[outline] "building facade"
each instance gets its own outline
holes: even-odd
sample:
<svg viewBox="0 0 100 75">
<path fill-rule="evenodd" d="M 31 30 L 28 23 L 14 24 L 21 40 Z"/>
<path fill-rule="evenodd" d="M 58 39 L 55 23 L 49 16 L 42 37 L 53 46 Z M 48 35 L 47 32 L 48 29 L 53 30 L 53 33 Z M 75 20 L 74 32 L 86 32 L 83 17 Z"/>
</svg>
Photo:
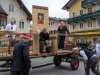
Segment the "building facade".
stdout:
<svg viewBox="0 0 100 75">
<path fill-rule="evenodd" d="M 30 22 L 32 19 L 32 15 L 28 10 L 21 0 L 0 0 L 0 30 L 4 30 L 5 26 L 10 23 L 11 20 L 13 19 L 18 28 L 18 32 L 24 32 L 29 33 L 30 31 Z"/>
<path fill-rule="evenodd" d="M 69 27 L 70 33 L 83 33 L 94 32 L 95 33 L 100 31 L 100 0 L 69 0 L 68 3 L 65 4 L 62 9 L 70 11 L 69 12 L 69 19 L 67 21 L 69 25 L 70 23 Z M 100 39 L 100 36 L 93 36 L 91 37 L 91 36 L 86 38 L 88 39 L 86 40 L 91 41 L 96 41 L 99 37 Z M 70 38 L 70 40 L 73 40 L 73 38 Z M 85 37 L 80 37 L 80 39 L 83 38 Z"/>
<path fill-rule="evenodd" d="M 57 30 L 61 23 L 61 21 L 65 21 L 64 22 L 68 29 L 69 29 L 69 26 L 67 22 L 66 21 L 67 19 L 62 18 L 50 17 L 49 18 L 49 34 L 53 35 L 51 34 L 57 34 Z M 69 38 L 67 36 L 65 41 L 69 41 Z"/>
</svg>

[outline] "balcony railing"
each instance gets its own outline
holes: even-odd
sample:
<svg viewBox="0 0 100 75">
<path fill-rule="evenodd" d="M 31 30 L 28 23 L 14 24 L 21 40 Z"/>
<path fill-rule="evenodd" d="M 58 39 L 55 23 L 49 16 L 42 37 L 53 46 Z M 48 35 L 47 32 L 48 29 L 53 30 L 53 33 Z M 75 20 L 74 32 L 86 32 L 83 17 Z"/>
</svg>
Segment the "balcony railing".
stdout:
<svg viewBox="0 0 100 75">
<path fill-rule="evenodd" d="M 95 18 L 100 17 L 100 10 L 97 10 L 97 11 L 90 13 L 79 16 L 78 16 L 74 18 L 70 18 L 66 21 L 70 24 L 71 23 L 73 23 L 86 20 L 88 19 L 92 19 Z"/>
<path fill-rule="evenodd" d="M 83 7 L 85 7 L 91 4 L 94 4 L 100 2 L 100 0 L 86 0 L 82 2 L 81 5 Z"/>
</svg>

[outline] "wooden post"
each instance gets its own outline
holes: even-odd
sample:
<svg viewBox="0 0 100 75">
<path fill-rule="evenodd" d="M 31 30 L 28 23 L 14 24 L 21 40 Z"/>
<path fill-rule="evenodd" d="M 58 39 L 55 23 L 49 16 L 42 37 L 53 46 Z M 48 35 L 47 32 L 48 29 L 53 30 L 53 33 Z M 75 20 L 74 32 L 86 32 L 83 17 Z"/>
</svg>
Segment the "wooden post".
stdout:
<svg viewBox="0 0 100 75">
<path fill-rule="evenodd" d="M 74 45 L 76 45 L 76 36 L 74 36 Z"/>
<path fill-rule="evenodd" d="M 49 20 L 48 11 L 48 7 L 39 6 L 33 5 L 32 8 L 32 27 L 33 33 L 36 33 L 36 35 L 33 35 L 33 54 L 39 54 L 39 49 L 40 51 L 39 44 L 39 37 L 38 30 L 41 32 L 44 28 L 48 29 L 46 30 L 49 31 Z"/>
<path fill-rule="evenodd" d="M 33 54 L 39 54 L 39 48 L 40 50 L 39 45 L 39 35 L 34 35 L 33 38 Z"/>
</svg>

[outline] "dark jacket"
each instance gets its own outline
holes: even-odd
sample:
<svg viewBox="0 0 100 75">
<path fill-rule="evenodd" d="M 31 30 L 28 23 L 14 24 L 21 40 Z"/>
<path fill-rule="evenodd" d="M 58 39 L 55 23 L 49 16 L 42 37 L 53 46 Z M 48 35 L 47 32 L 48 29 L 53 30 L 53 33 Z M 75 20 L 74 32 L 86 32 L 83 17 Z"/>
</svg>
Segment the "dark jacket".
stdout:
<svg viewBox="0 0 100 75">
<path fill-rule="evenodd" d="M 49 34 L 47 33 L 48 34 L 44 34 L 42 31 L 40 34 L 40 41 L 50 40 Z"/>
<path fill-rule="evenodd" d="M 85 49 L 86 50 L 81 50 L 79 51 L 84 51 L 89 61 L 90 59 L 93 55 L 93 53 Z M 81 56 L 81 55 L 80 54 L 80 56 Z M 84 58 L 84 57 L 83 56 L 83 58 Z"/>
<path fill-rule="evenodd" d="M 59 26 L 57 31 L 59 32 L 57 33 L 65 34 L 67 30 L 68 35 L 69 33 L 69 32 L 67 28 L 67 26 Z"/>
<path fill-rule="evenodd" d="M 31 67 L 31 62 L 29 56 L 29 43 L 24 41 L 25 40 L 22 40 L 18 42 L 14 48 L 13 56 L 13 60 L 12 71 L 18 71 L 29 72 L 29 70 Z"/>
</svg>

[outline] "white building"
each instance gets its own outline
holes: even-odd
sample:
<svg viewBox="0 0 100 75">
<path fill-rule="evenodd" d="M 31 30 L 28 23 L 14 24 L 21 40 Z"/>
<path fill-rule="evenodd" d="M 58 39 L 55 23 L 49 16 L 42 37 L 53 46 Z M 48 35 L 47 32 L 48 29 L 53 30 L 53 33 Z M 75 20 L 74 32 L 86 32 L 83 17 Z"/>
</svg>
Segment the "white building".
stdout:
<svg viewBox="0 0 100 75">
<path fill-rule="evenodd" d="M 32 19 L 32 15 L 28 10 L 21 0 L 0 0 L 0 30 L 3 30 L 5 26 L 9 23 L 11 22 L 9 21 L 13 19 L 14 20 L 16 25 L 17 25 L 18 29 L 18 32 L 25 32 L 29 33 L 30 31 L 30 25 L 29 25 Z"/>
</svg>

